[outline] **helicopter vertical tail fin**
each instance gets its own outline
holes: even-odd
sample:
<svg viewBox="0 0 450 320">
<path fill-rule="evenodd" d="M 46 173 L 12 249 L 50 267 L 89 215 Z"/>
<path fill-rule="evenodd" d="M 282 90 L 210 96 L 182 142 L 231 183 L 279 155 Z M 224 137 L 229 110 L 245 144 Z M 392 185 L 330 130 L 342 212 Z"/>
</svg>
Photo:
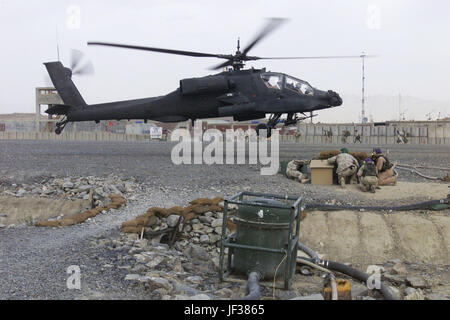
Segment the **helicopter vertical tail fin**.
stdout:
<svg viewBox="0 0 450 320">
<path fill-rule="evenodd" d="M 85 102 L 80 93 L 73 82 L 71 78 L 73 72 L 68 68 L 64 67 L 62 63 L 58 61 L 59 62 L 52 62 L 44 63 L 53 84 L 61 98 L 66 106 L 73 108 L 83 108 L 87 106 L 86 102 Z"/>
</svg>

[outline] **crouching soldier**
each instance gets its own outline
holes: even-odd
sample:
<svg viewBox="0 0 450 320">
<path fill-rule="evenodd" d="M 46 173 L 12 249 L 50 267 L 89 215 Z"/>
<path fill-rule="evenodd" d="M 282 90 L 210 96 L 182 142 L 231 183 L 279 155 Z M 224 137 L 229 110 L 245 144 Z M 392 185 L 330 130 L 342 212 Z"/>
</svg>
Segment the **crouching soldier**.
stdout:
<svg viewBox="0 0 450 320">
<path fill-rule="evenodd" d="M 301 170 L 300 169 L 305 163 L 305 161 L 299 160 L 292 160 L 287 164 L 286 175 L 288 178 L 302 182 L 302 180 L 304 177 L 303 173 L 299 171 Z"/>
<path fill-rule="evenodd" d="M 364 163 L 360 168 L 357 174 L 360 179 L 361 184 L 364 192 L 370 191 L 375 194 L 375 188 L 377 187 L 378 181 L 378 171 L 375 165 L 375 164 L 371 158 L 367 158 Z"/>
<path fill-rule="evenodd" d="M 381 186 L 392 185 L 396 185 L 398 175 L 394 171 L 394 166 L 382 152 L 380 148 L 374 148 L 373 150 L 372 159 L 376 166 L 378 173 L 378 185 Z"/>
<path fill-rule="evenodd" d="M 342 188 L 344 188 L 348 179 L 350 183 L 357 183 L 356 173 L 357 173 L 359 165 L 357 160 L 353 156 L 349 154 L 347 148 L 342 148 L 337 156 L 332 157 L 328 159 L 328 163 L 332 164 L 336 163 L 337 167 L 336 172 L 338 177 L 338 181 Z"/>
</svg>

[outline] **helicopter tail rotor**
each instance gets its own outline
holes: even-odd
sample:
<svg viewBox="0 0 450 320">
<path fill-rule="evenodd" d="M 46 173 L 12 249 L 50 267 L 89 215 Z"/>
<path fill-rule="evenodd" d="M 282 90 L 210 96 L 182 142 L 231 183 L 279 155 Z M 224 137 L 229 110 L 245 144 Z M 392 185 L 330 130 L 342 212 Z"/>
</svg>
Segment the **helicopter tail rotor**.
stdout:
<svg viewBox="0 0 450 320">
<path fill-rule="evenodd" d="M 81 76 L 86 75 L 90 75 L 94 74 L 94 67 L 91 61 L 86 61 L 85 54 L 82 52 L 78 50 L 74 49 L 72 49 L 71 54 L 71 66 L 72 74 L 75 75 L 79 75 Z"/>
</svg>

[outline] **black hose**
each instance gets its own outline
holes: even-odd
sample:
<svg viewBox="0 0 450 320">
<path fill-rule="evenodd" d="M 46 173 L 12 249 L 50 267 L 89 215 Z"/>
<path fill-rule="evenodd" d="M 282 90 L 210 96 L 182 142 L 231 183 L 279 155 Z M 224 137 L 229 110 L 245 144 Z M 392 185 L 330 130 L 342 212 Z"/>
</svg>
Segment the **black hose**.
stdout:
<svg viewBox="0 0 450 320">
<path fill-rule="evenodd" d="M 315 251 L 305 245 L 299 241 L 298 242 L 298 249 L 302 251 L 308 255 L 312 259 L 315 264 L 317 264 L 320 259 Z"/>
<path fill-rule="evenodd" d="M 261 292 L 259 284 L 260 277 L 261 277 L 259 272 L 254 271 L 249 274 L 248 278 L 248 282 L 247 286 L 249 291 L 248 295 L 239 299 L 240 300 L 259 300 L 261 297 Z"/>
<path fill-rule="evenodd" d="M 341 263 L 319 259 L 317 253 L 299 241 L 298 244 L 299 249 L 309 255 L 312 259 L 306 259 L 325 268 L 345 274 L 353 278 L 361 281 L 367 284 L 367 280 L 370 276 L 366 273 L 365 273 Z M 392 294 L 391 290 L 381 282 L 379 291 L 380 290 L 386 300 L 399 300 L 396 296 Z"/>
<path fill-rule="evenodd" d="M 358 211 L 362 210 L 373 211 L 404 211 L 413 210 L 428 209 L 432 206 L 440 204 L 449 204 L 449 198 L 441 200 L 435 200 L 417 203 L 408 205 L 396 206 L 360 206 L 338 205 L 332 205 L 318 204 L 314 203 L 305 205 L 305 210 L 316 209 L 324 211 L 347 210 L 354 210 Z"/>
</svg>

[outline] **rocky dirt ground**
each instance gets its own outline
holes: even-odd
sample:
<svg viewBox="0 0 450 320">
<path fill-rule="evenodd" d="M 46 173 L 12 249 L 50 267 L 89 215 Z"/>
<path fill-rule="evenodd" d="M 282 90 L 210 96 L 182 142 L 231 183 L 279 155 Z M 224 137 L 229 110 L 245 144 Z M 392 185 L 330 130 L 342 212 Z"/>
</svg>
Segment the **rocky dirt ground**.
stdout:
<svg viewBox="0 0 450 320">
<path fill-rule="evenodd" d="M 126 206 L 97 216 L 82 224 L 61 228 L 39 228 L 32 226 L 38 215 L 26 220 L 8 220 L 8 213 L 0 212 L 0 299 L 229 299 L 245 295 L 245 280 L 233 279 L 219 284 L 217 277 L 217 234 L 211 224 L 220 217 L 220 213 L 212 212 L 192 223 L 191 228 L 198 233 L 170 248 L 166 244 L 118 232 L 122 222 L 132 219 L 154 206 L 169 208 L 177 205 L 184 206 L 193 199 L 203 197 L 230 196 L 239 191 L 247 190 L 280 194 L 297 194 L 303 196 L 305 202 L 375 205 L 394 205 L 442 198 L 446 196 L 448 184 L 429 181 L 407 172 L 401 172 L 399 187 L 387 187 L 375 194 L 364 194 L 352 186 L 345 192 L 334 186 L 326 187 L 302 185 L 279 174 L 274 176 L 261 176 L 257 165 L 173 165 L 170 159 L 171 145 L 163 142 L 125 143 L 22 141 L 0 141 L 0 199 L 26 199 L 39 198 L 46 199 L 87 200 L 87 185 L 91 186 L 98 206 L 108 192 L 122 193 L 128 201 Z M 364 271 L 370 263 L 382 266 L 383 276 L 399 296 L 411 299 L 448 299 L 450 290 L 448 266 L 449 230 L 449 210 L 437 212 L 425 211 L 395 213 L 355 212 L 310 212 L 301 227 L 302 240 L 327 258 L 350 264 Z M 450 148 L 441 146 L 389 146 L 390 160 L 412 165 L 448 166 Z M 309 276 L 296 274 L 294 284 L 289 291 L 274 289 L 271 283 L 263 283 L 263 295 L 265 299 L 290 299 L 320 292 L 324 281 L 320 274 Z M 329 146 L 306 146 L 291 144 L 280 145 L 280 160 L 310 159 Z M 79 264 L 81 271 L 81 290 L 69 290 L 66 285 L 67 267 Z M 365 286 L 352 280 L 353 296 L 362 299 L 380 298 L 375 292 L 367 291 Z M 435 170 L 422 170 L 428 175 L 443 176 L 446 172 Z M 371 152 L 371 146 L 359 145 L 350 150 Z"/>
</svg>

